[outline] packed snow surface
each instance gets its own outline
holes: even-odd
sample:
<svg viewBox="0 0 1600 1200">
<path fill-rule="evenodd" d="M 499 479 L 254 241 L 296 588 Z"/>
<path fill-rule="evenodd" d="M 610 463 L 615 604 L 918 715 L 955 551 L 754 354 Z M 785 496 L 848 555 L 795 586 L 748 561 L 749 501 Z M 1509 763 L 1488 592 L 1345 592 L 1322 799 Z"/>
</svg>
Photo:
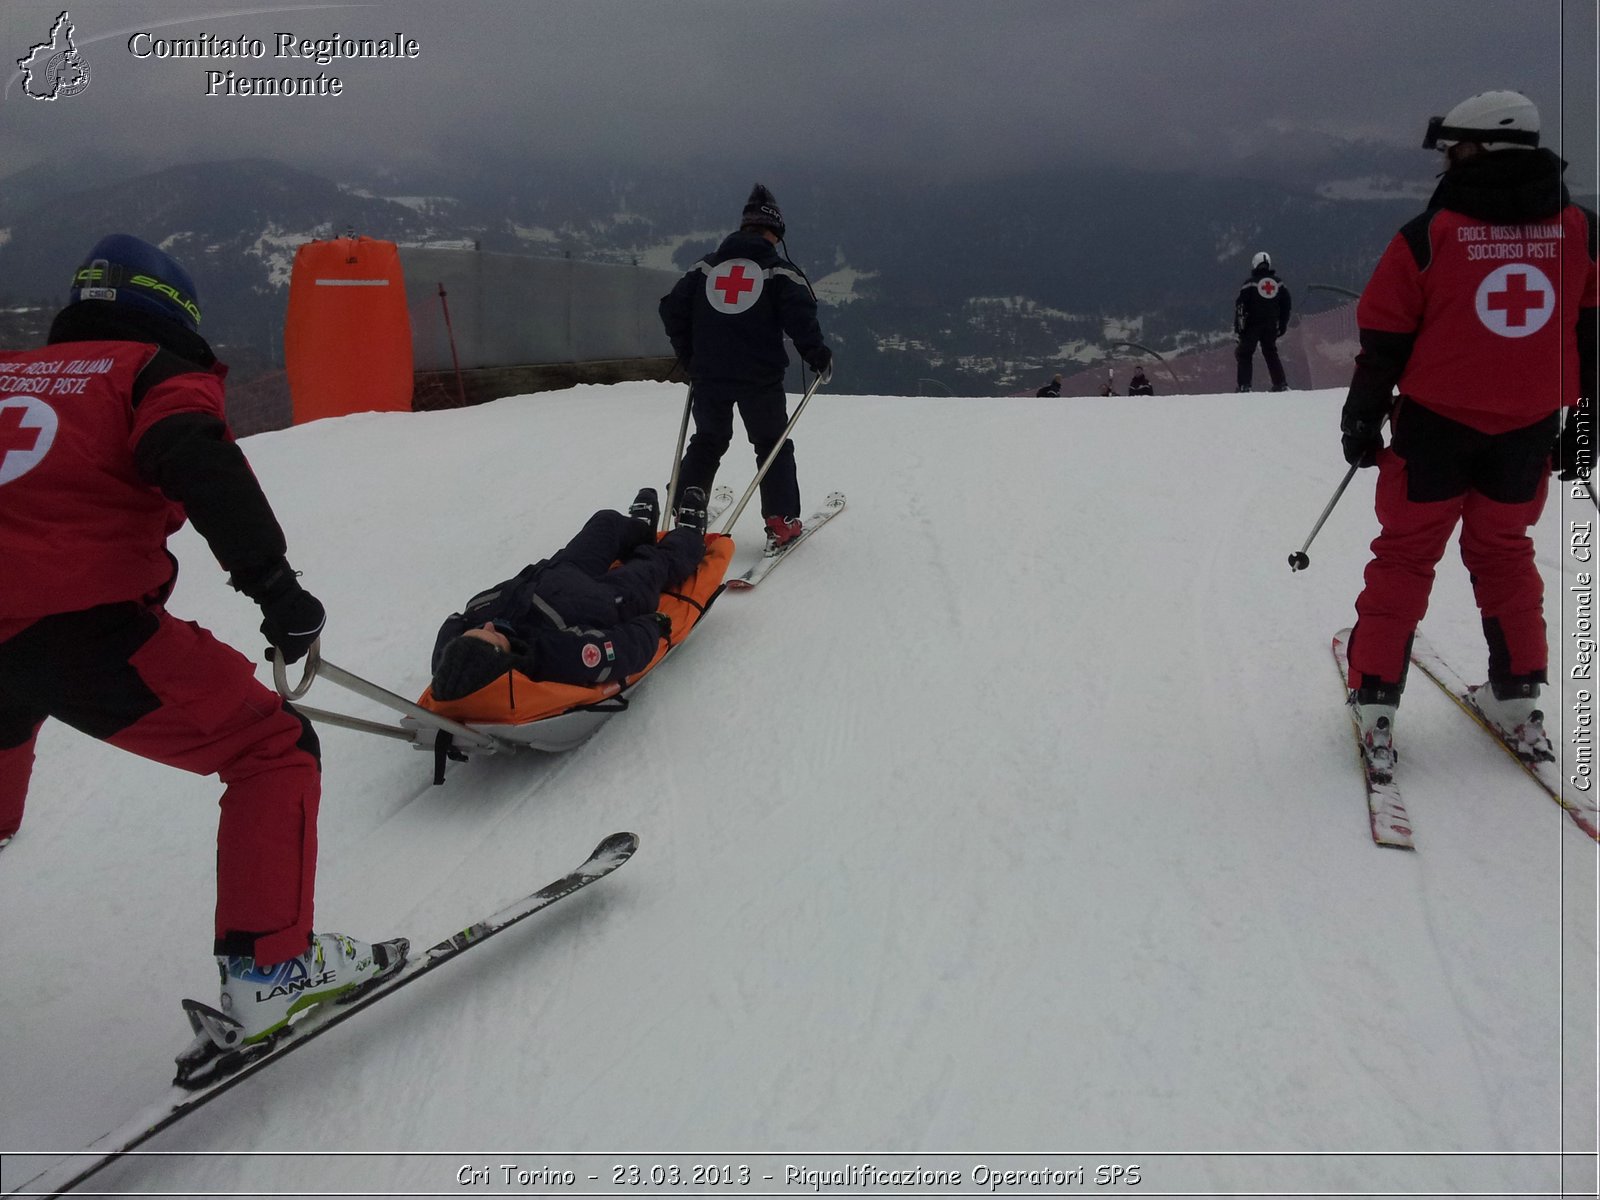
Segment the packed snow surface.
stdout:
<svg viewBox="0 0 1600 1200">
<path fill-rule="evenodd" d="M 1328 641 L 1350 621 L 1371 536 L 1373 471 L 1359 473 L 1294 575 L 1286 566 L 1340 480 L 1336 392 L 1086 400 L 854 397 L 820 393 L 796 431 L 806 501 L 842 489 L 850 507 L 753 593 L 727 595 L 621 715 L 572 753 L 475 758 L 432 787 L 430 756 L 374 736 L 325 728 L 318 928 L 428 944 L 571 868 L 610 830 L 635 830 L 642 848 L 622 871 L 402 992 L 225 1096 L 96 1180 L 107 1192 L 205 1195 L 543 1193 L 499 1167 L 572 1169 L 549 1193 L 870 1193 L 867 1175 L 797 1176 L 855 1166 L 948 1173 L 916 1194 L 992 1194 L 983 1170 L 1086 1168 L 1056 1194 L 1592 1194 L 1595 1127 L 1596 846 L 1420 674 L 1398 720 L 1402 783 L 1419 851 L 1375 848 Z M 51 1161 L 118 1124 L 164 1088 L 187 1034 L 179 997 L 215 998 L 211 911 L 217 784 L 134 759 L 53 722 L 42 733 L 26 824 L 0 858 L 0 1170 L 13 1190 Z M 327 659 L 407 697 L 421 693 L 436 625 L 471 594 L 556 549 L 598 507 L 625 507 L 640 484 L 665 485 L 684 391 L 648 382 L 519 397 L 460 412 L 353 415 L 244 441 L 288 534 L 292 561 L 328 608 Z M 1570 776 L 1586 771 L 1593 682 L 1568 678 L 1593 624 L 1586 545 L 1596 514 L 1559 490 L 1536 533 L 1558 681 L 1545 704 Z M 259 656 L 258 618 L 187 529 L 172 542 L 184 568 L 170 608 Z M 1441 566 L 1425 632 L 1474 681 L 1485 659 L 1469 584 L 1453 548 Z M 385 711 L 319 680 L 304 703 L 386 719 Z M 690 1187 L 694 1163 L 751 1165 L 750 1183 Z M 759 551 L 754 505 L 736 528 L 736 572 Z M 720 479 L 742 489 L 753 462 L 737 442 Z M 1138 1165 L 1139 1182 L 1093 1183 L 1105 1164 Z M 653 1168 L 676 1153 L 681 1186 Z"/>
</svg>

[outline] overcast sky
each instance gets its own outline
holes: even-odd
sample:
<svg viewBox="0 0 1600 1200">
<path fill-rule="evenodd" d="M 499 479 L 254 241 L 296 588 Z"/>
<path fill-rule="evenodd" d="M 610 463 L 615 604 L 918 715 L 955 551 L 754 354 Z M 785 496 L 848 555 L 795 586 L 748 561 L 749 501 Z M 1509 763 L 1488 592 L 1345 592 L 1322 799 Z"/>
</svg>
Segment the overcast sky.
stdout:
<svg viewBox="0 0 1600 1200">
<path fill-rule="evenodd" d="M 1076 160 L 1225 169 L 1231 154 L 1333 134 L 1417 147 L 1428 117 L 1483 89 L 1523 89 L 1543 110 L 1547 142 L 1573 162 L 1569 180 L 1582 189 L 1595 172 L 1595 5 L 1593 0 L 454 0 L 305 5 L 192 0 L 81 0 L 67 8 L 89 79 L 79 92 L 49 101 L 30 99 L 15 61 L 48 35 L 64 0 L 0 0 L 0 177 L 44 159 L 147 152 L 172 160 L 266 156 L 305 166 L 341 161 L 396 165 L 474 155 L 485 145 L 527 159 L 773 162 L 786 168 L 810 162 L 974 174 Z M 416 59 L 318 63 L 272 56 L 280 31 L 302 38 L 403 36 L 419 44 Z M 342 81 L 342 95 L 298 98 L 207 95 L 208 70 L 243 76 L 327 76 Z M 128 40 L 142 31 L 141 49 L 160 39 L 256 38 L 266 45 L 263 59 L 137 58 Z"/>
</svg>

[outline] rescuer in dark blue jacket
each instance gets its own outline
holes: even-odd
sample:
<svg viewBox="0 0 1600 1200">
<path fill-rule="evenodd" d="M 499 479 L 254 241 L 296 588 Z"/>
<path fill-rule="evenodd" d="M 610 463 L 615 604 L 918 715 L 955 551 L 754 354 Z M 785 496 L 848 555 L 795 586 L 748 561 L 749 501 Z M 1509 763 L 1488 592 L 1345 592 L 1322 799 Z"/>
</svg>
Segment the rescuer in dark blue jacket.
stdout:
<svg viewBox="0 0 1600 1200">
<path fill-rule="evenodd" d="M 1276 346 L 1277 339 L 1285 335 L 1291 315 L 1291 299 L 1289 290 L 1278 277 L 1267 252 L 1259 252 L 1253 257 L 1251 275 L 1241 287 L 1236 297 L 1234 317 L 1234 331 L 1236 338 L 1237 392 L 1251 391 L 1253 359 L 1258 344 L 1269 372 L 1272 392 L 1287 391 L 1286 378 Z"/>
<path fill-rule="evenodd" d="M 817 301 L 803 273 L 775 249 L 786 229 L 773 193 L 757 183 L 744 209 L 739 230 L 726 238 L 715 252 L 695 264 L 660 302 L 659 312 L 668 338 L 691 380 L 695 431 L 679 467 L 678 493 L 695 486 L 709 494 L 722 457 L 731 443 L 734 408 L 739 410 L 759 466 L 778 443 L 788 422 L 784 377 L 789 361 L 782 342 L 787 333 L 805 364 L 826 377 L 833 361 L 817 320 Z M 800 500 L 792 441 L 786 441 L 759 489 L 770 545 L 782 545 L 800 533 Z"/>
</svg>

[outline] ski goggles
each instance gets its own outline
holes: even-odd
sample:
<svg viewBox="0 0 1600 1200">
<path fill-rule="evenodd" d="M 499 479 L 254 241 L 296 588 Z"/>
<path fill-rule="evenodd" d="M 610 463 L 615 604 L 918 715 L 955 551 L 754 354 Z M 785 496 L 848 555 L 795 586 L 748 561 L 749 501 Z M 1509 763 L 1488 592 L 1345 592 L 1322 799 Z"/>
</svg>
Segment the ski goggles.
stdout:
<svg viewBox="0 0 1600 1200">
<path fill-rule="evenodd" d="M 1453 144 L 1457 142 L 1502 143 L 1532 147 L 1536 148 L 1539 144 L 1539 133 L 1535 131 L 1512 129 L 1494 130 L 1472 129 L 1446 125 L 1444 117 L 1436 116 L 1429 119 L 1422 148 L 1429 150 L 1440 149 L 1438 141 L 1442 138 Z"/>
</svg>

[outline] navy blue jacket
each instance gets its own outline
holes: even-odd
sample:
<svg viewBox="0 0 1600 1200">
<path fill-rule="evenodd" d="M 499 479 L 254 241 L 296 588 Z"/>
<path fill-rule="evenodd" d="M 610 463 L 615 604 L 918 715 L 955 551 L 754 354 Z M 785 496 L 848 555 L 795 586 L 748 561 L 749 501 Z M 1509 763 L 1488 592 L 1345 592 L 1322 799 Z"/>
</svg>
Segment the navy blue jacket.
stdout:
<svg viewBox="0 0 1600 1200">
<path fill-rule="evenodd" d="M 661 301 L 658 309 L 669 341 L 694 382 L 779 386 L 790 363 L 782 342 L 786 333 L 804 359 L 824 346 L 815 301 L 803 276 L 760 232 L 737 232 L 728 236 L 715 252 L 694 265 Z"/>
<path fill-rule="evenodd" d="M 1270 268 L 1256 268 L 1241 287 L 1236 299 L 1234 329 L 1236 335 L 1249 331 L 1265 337 L 1281 337 L 1287 328 L 1291 314 L 1291 300 L 1289 290 Z"/>
<path fill-rule="evenodd" d="M 705 554 L 705 542 L 699 533 L 680 525 L 658 543 L 649 524 L 608 510 L 595 514 L 569 545 L 555 556 L 527 566 L 515 576 L 479 594 L 444 622 L 437 635 L 432 664 L 435 671 L 446 644 L 466 631 L 491 623 L 511 640 L 511 665 L 531 678 L 583 685 L 619 681 L 644 669 L 654 656 L 664 632 L 653 616 L 664 588 L 677 587 L 697 569 Z M 623 566 L 606 570 L 614 558 Z"/>
</svg>

